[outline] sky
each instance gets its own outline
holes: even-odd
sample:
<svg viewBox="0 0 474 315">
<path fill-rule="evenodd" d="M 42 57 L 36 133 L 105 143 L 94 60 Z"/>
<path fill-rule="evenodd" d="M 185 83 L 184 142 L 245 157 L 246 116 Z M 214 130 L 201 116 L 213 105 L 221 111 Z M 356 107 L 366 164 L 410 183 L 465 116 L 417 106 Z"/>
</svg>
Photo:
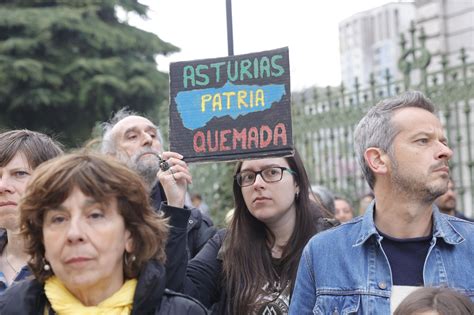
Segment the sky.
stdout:
<svg viewBox="0 0 474 315">
<path fill-rule="evenodd" d="M 234 48 L 234 55 L 274 49 L 289 46 L 290 57 L 291 90 L 296 91 L 315 86 L 339 85 L 341 79 L 340 68 L 338 23 L 343 20 L 359 12 L 397 1 L 381 0 L 232 0 L 232 9 Z M 133 16 L 129 17 L 130 23 L 145 30 L 156 33 L 161 39 L 178 47 L 182 50 L 167 57 L 161 56 L 157 58 L 159 71 L 169 72 L 169 62 L 223 57 L 228 55 L 226 16 L 226 0 L 139 0 L 150 7 L 149 19 L 145 21 Z"/>
</svg>

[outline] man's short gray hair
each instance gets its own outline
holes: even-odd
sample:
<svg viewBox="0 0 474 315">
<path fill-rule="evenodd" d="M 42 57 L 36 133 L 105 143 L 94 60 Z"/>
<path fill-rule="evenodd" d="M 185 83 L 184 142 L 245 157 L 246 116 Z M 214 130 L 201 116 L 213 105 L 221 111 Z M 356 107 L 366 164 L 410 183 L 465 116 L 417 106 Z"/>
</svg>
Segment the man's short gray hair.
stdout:
<svg viewBox="0 0 474 315">
<path fill-rule="evenodd" d="M 120 121 L 130 116 L 138 116 L 145 117 L 125 107 L 115 113 L 109 121 L 102 123 L 102 138 L 100 152 L 104 154 L 116 155 L 117 151 L 117 146 L 115 136 L 112 131 L 115 125 Z M 157 126 L 157 136 L 159 143 L 163 144 L 161 132 Z"/>
<path fill-rule="evenodd" d="M 356 157 L 364 175 L 371 189 L 374 189 L 375 180 L 375 176 L 364 158 L 364 154 L 367 149 L 371 147 L 375 147 L 379 148 L 388 154 L 392 154 L 392 144 L 395 137 L 399 132 L 397 126 L 393 124 L 392 119 L 394 112 L 400 109 L 413 107 L 424 109 L 431 113 L 436 113 L 435 107 L 432 102 L 419 91 L 408 91 L 391 98 L 385 99 L 381 101 L 370 109 L 366 115 L 361 119 L 354 132 L 354 141 Z"/>
</svg>

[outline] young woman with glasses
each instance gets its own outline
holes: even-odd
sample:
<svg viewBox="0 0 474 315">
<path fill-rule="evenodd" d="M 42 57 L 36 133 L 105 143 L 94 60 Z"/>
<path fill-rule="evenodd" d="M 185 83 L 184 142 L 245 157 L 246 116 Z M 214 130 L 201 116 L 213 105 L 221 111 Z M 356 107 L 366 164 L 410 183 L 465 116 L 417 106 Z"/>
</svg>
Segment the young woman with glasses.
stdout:
<svg viewBox="0 0 474 315">
<path fill-rule="evenodd" d="M 186 276 L 178 286 L 182 291 L 198 299 L 217 314 L 288 314 L 288 307 L 300 258 L 304 245 L 316 233 L 334 225 L 334 221 L 326 218 L 332 215 L 309 198 L 310 184 L 300 156 L 296 151 L 294 156 L 283 158 L 270 158 L 255 160 L 245 160 L 237 164 L 233 187 L 235 206 L 233 218 L 227 230 L 220 230 L 187 265 Z M 190 182 L 190 175 L 183 161 L 178 158 L 169 158 L 169 162 L 173 169 L 157 174 L 166 190 L 174 191 L 176 196 L 177 187 L 182 187 L 186 181 Z M 169 199 L 170 204 L 162 206 L 162 210 L 174 217 L 180 209 L 174 208 Z M 169 222 L 176 222 L 174 218 Z"/>
</svg>

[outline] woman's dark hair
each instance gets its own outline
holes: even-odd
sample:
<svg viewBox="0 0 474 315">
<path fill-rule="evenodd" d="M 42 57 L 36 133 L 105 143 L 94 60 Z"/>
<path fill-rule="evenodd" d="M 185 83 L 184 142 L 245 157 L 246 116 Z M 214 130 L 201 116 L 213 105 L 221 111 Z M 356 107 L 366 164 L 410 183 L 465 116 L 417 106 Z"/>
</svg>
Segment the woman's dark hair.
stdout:
<svg viewBox="0 0 474 315">
<path fill-rule="evenodd" d="M 429 311 L 435 311 L 440 315 L 469 315 L 474 314 L 474 305 L 470 298 L 452 289 L 446 288 L 420 288 L 415 291 L 406 297 L 396 309 L 393 315 L 413 315 Z"/>
<path fill-rule="evenodd" d="M 25 130 L 13 130 L 1 133 L 0 134 L 0 167 L 4 167 L 14 158 L 17 153 L 22 153 L 26 159 L 31 169 L 34 169 L 42 163 L 63 153 L 62 149 L 62 145 L 55 141 L 45 134 L 24 129 Z"/>
<path fill-rule="evenodd" d="M 233 185 L 235 211 L 223 244 L 222 256 L 223 262 L 223 280 L 228 300 L 227 307 L 231 314 L 249 314 L 253 308 L 258 306 L 258 297 L 262 292 L 262 288 L 269 283 L 273 283 L 279 280 L 282 285 L 290 281 L 292 291 L 302 250 L 307 242 L 316 232 L 316 220 L 324 216 L 331 217 L 332 215 L 320 205 L 315 204 L 309 197 L 310 183 L 302 161 L 296 150 L 294 156 L 286 157 L 290 169 L 294 171 L 294 178 L 299 188 L 299 196 L 295 198 L 296 215 L 295 222 L 295 228 L 282 252 L 280 279 L 275 273 L 272 263 L 271 249 L 274 244 L 275 237 L 265 224 L 257 219 L 249 212 L 243 197 L 241 188 L 235 179 Z M 243 162 L 237 162 L 235 174 L 239 173 Z"/>
<path fill-rule="evenodd" d="M 25 248 L 30 257 L 29 266 L 38 280 L 42 282 L 52 275 L 51 271 L 44 270 L 45 249 L 43 241 L 43 220 L 47 211 L 58 207 L 66 200 L 74 188 L 78 188 L 81 192 L 100 203 L 107 204 L 112 198 L 116 198 L 119 212 L 123 216 L 126 229 L 131 232 L 134 260 L 128 258 L 129 263 L 124 265 L 124 274 L 127 279 L 136 277 L 141 269 L 148 260 L 156 259 L 164 263 L 165 257 L 165 247 L 168 231 L 167 220 L 160 217 L 151 206 L 147 190 L 139 175 L 112 158 L 89 152 L 80 152 L 59 157 L 44 163 L 37 168 L 30 181 L 25 194 L 19 206 L 21 232 L 25 239 Z M 126 254 L 124 250 L 124 259 Z"/>
</svg>

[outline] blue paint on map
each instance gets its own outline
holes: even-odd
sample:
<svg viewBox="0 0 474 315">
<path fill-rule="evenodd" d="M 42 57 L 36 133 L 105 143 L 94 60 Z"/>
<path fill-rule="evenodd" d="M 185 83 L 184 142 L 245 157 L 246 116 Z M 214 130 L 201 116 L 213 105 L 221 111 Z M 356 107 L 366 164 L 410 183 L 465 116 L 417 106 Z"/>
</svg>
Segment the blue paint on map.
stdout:
<svg viewBox="0 0 474 315">
<path fill-rule="evenodd" d="M 214 117 L 220 117 L 229 116 L 235 119 L 240 116 L 244 116 L 250 113 L 267 110 L 271 108 L 272 104 L 281 100 L 286 93 L 284 84 L 274 84 L 261 86 L 255 85 L 234 85 L 228 82 L 222 88 L 215 88 L 178 92 L 175 99 L 177 106 L 177 110 L 185 127 L 192 130 L 203 127 Z M 264 98 L 264 106 L 255 106 L 255 99 L 253 100 L 254 107 L 249 107 L 242 106 L 239 110 L 237 102 L 237 91 L 244 90 L 247 92 L 246 103 L 249 104 L 249 99 L 250 91 L 253 91 L 253 98 L 255 98 L 256 91 L 260 89 L 263 90 Z M 201 111 L 202 95 L 210 94 L 213 98 L 216 93 L 220 93 L 222 98 L 222 110 L 217 109 L 213 112 L 212 99 L 206 102 L 205 111 Z M 227 97 L 221 94 L 225 92 L 235 92 L 236 95 L 230 97 L 230 109 L 227 108 Z"/>
</svg>

